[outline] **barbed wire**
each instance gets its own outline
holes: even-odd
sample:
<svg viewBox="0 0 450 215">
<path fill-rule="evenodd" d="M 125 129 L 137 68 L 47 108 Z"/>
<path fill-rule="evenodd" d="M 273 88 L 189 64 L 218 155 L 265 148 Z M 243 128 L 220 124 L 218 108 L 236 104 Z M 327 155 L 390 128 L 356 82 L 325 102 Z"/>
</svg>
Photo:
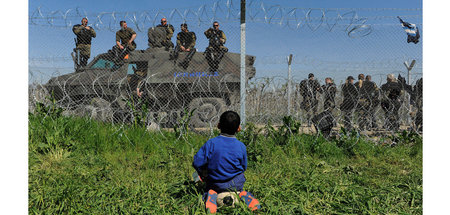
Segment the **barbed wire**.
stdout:
<svg viewBox="0 0 450 215">
<path fill-rule="evenodd" d="M 238 4 L 231 0 L 226 1 L 217 1 L 212 3 L 212 5 L 202 5 L 198 7 L 167 9 L 126 12 L 87 12 L 83 9 L 78 7 L 74 9 L 46 11 L 41 7 L 37 8 L 30 13 L 29 20 L 29 25 L 46 26 L 57 28 L 70 28 L 83 17 L 88 17 L 93 26 L 98 30 L 108 30 L 113 32 L 118 30 L 118 21 L 123 20 L 129 21 L 135 26 L 137 31 L 144 32 L 150 27 L 154 26 L 159 22 L 161 18 L 168 18 L 170 22 L 186 22 L 199 25 L 210 23 L 217 20 L 223 22 L 238 22 L 240 17 L 240 9 Z M 330 32 L 336 29 L 341 29 L 345 31 L 349 37 L 354 38 L 368 36 L 373 30 L 371 25 L 382 25 L 378 23 L 368 23 L 369 20 L 389 20 L 396 19 L 396 16 L 361 16 L 357 11 L 375 12 L 384 11 L 405 11 L 422 12 L 420 8 L 403 9 L 393 8 L 290 8 L 279 5 L 269 5 L 260 0 L 248 1 L 247 12 L 247 21 L 251 22 L 282 25 L 292 29 L 302 29 L 306 28 L 315 31 L 323 27 Z M 421 18 L 420 14 L 406 14 L 401 17 L 410 18 Z M 393 23 L 386 23 L 390 25 Z"/>
<path fill-rule="evenodd" d="M 393 68 L 393 65 L 400 65 L 405 59 L 400 57 L 388 59 L 376 60 L 368 60 L 363 62 L 349 61 L 329 61 L 321 59 L 305 56 L 306 57 L 293 58 L 292 64 L 296 65 L 311 66 L 319 66 L 339 68 L 353 68 L 376 69 L 386 69 Z M 38 69 L 61 69 L 65 70 L 70 69 L 74 69 L 71 67 L 67 67 L 49 66 L 45 64 L 47 66 L 38 66 L 41 64 L 52 62 L 73 62 L 73 59 L 69 57 L 38 57 L 34 58 L 29 58 L 29 63 L 31 68 Z M 258 58 L 258 61 L 255 61 L 255 66 L 274 65 L 281 65 L 286 64 L 286 56 L 264 56 Z M 421 70 L 423 67 L 421 59 L 417 59 L 416 63 L 414 68 Z"/>
</svg>

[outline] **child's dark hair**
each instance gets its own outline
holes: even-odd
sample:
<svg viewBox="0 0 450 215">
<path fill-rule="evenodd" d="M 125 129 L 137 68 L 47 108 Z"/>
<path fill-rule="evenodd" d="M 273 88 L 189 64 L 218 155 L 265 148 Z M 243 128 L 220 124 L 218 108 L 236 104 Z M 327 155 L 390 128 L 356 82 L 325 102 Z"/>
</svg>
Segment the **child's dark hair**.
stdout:
<svg viewBox="0 0 450 215">
<path fill-rule="evenodd" d="M 236 112 L 232 111 L 225 111 L 220 117 L 219 124 L 219 128 L 221 131 L 223 133 L 231 135 L 234 135 L 237 131 L 239 127 L 240 123 L 240 117 Z"/>
</svg>

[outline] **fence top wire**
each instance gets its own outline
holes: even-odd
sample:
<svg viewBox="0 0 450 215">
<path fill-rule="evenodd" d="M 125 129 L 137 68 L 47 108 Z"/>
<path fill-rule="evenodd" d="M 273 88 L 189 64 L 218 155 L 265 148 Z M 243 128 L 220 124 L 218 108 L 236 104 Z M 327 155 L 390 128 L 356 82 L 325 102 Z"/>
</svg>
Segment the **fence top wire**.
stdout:
<svg viewBox="0 0 450 215">
<path fill-rule="evenodd" d="M 35 25 L 67 28 L 78 22 L 81 17 L 89 17 L 94 26 L 98 29 L 103 29 L 114 31 L 118 29 L 116 23 L 120 20 L 126 20 L 132 22 L 138 31 L 145 31 L 148 27 L 157 25 L 162 17 L 168 18 L 169 22 L 188 22 L 195 23 L 199 25 L 203 23 L 211 23 L 216 20 L 223 22 L 235 22 L 239 21 L 240 15 L 240 4 L 236 1 L 218 1 L 198 6 L 173 8 L 171 9 L 154 9 L 138 11 L 128 11 L 124 12 L 118 11 L 88 12 L 80 7 L 62 10 L 54 10 L 52 11 L 40 6 L 35 9 L 30 11 L 29 21 L 30 25 Z M 256 0 L 247 2 L 247 20 L 250 22 L 255 22 L 284 25 L 293 22 L 298 28 L 317 22 L 330 25 L 331 24 L 322 22 L 335 22 L 331 26 L 342 24 L 350 26 L 356 24 L 392 24 L 390 23 L 367 23 L 367 20 L 375 21 L 378 20 L 389 20 L 396 19 L 400 12 L 403 17 L 416 19 L 421 18 L 422 8 L 315 8 L 287 7 L 277 4 L 264 3 L 264 1 Z M 396 15 L 387 15 L 392 13 Z M 318 28 L 309 28 L 312 30 Z"/>
</svg>

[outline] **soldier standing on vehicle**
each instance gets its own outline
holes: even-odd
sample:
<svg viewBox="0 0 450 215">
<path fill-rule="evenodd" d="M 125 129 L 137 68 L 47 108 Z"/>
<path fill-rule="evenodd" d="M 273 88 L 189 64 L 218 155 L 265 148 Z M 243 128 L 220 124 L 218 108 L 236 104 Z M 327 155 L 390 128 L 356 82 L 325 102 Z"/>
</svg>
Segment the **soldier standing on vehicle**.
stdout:
<svg viewBox="0 0 450 215">
<path fill-rule="evenodd" d="M 399 128 L 399 119 L 398 112 L 400 108 L 401 104 L 399 98 L 401 93 L 402 87 L 396 80 L 393 74 L 389 74 L 387 77 L 387 83 L 383 84 L 381 87 L 383 97 L 381 102 L 381 106 L 385 113 L 386 121 L 385 128 L 392 131 L 397 131 Z"/>
<path fill-rule="evenodd" d="M 82 18 L 81 22 L 81 26 L 80 24 L 74 25 L 72 30 L 77 37 L 76 40 L 76 48 L 75 52 L 77 53 L 76 49 L 77 50 L 79 50 L 79 54 L 80 64 L 76 67 L 85 67 L 87 64 L 89 57 L 90 59 L 91 42 L 92 38 L 96 38 L 96 33 L 94 29 L 91 27 L 86 25 L 88 24 L 88 18 Z"/>
<path fill-rule="evenodd" d="M 181 67 L 183 67 L 183 69 L 187 69 L 188 66 L 190 61 L 196 52 L 195 46 L 196 40 L 196 36 L 194 32 L 190 32 L 188 29 L 188 25 L 186 23 L 182 23 L 184 24 L 181 24 L 181 30 L 182 31 L 177 34 L 177 45 L 175 48 L 173 59 L 177 60 L 180 51 L 183 52 L 188 52 L 183 61 L 178 64 Z"/>
<path fill-rule="evenodd" d="M 345 130 L 351 130 L 352 128 L 351 117 L 352 119 L 352 113 L 357 104 L 357 101 L 358 93 L 357 89 L 353 83 L 354 78 L 352 76 L 348 76 L 346 82 L 342 87 L 343 101 L 340 106 L 340 109 L 344 116 L 343 122 Z"/>
<path fill-rule="evenodd" d="M 213 28 L 210 28 L 204 32 L 205 35 L 208 40 L 209 38 L 209 45 L 206 49 L 204 54 L 205 54 L 207 60 L 210 67 L 210 72 L 213 72 L 217 70 L 220 62 L 224 55 L 229 50 L 224 45 L 226 42 L 226 37 L 225 33 L 221 30 L 219 28 L 219 24 L 216 20 L 213 24 Z"/>
<path fill-rule="evenodd" d="M 325 85 L 322 86 L 322 87 L 324 94 L 324 102 L 323 107 L 324 105 L 324 111 L 332 111 L 335 107 L 335 99 L 336 91 L 336 86 L 333 82 L 333 80 L 329 77 L 328 76 L 325 80 Z"/>
<path fill-rule="evenodd" d="M 116 44 L 119 49 L 120 53 L 120 55 L 119 55 L 121 59 L 131 52 L 131 51 L 135 50 L 137 45 L 136 45 L 135 41 L 134 41 L 137 35 L 135 31 L 131 28 L 127 27 L 127 25 L 126 21 L 120 21 L 120 25 L 121 29 L 120 30 L 116 32 Z"/>
<path fill-rule="evenodd" d="M 308 126 L 312 125 L 311 124 L 311 118 L 315 115 L 317 114 L 318 104 L 317 96 L 317 92 L 322 93 L 322 89 L 318 81 L 314 78 L 314 75 L 315 74 L 311 73 L 308 75 L 308 79 L 305 79 L 300 82 L 300 94 L 302 95 L 303 99 L 302 103 L 301 104 L 301 108 L 306 111 L 306 115 Z M 312 115 L 310 114 L 312 111 Z"/>
<path fill-rule="evenodd" d="M 161 20 L 161 24 L 160 24 L 155 27 L 160 27 L 165 29 L 166 35 L 166 36 L 162 42 L 162 44 L 165 48 L 166 46 L 166 50 L 170 50 L 169 49 L 174 47 L 174 45 L 171 40 L 174 32 L 175 30 L 173 26 L 173 25 L 167 23 L 167 19 L 166 18 L 162 18 Z"/>
<path fill-rule="evenodd" d="M 359 127 L 360 129 L 364 129 L 366 127 L 370 129 L 373 129 L 377 127 L 375 116 L 375 109 L 379 102 L 379 90 L 374 82 L 371 81 L 371 76 L 367 75 L 365 80 L 363 83 L 361 88 L 359 92 L 359 104 L 361 108 L 360 110 Z"/>
</svg>

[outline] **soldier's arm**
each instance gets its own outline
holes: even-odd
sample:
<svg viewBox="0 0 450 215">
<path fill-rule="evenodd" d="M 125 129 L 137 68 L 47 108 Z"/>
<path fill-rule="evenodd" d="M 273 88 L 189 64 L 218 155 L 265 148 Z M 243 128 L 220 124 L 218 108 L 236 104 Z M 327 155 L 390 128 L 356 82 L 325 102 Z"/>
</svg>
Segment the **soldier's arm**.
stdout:
<svg viewBox="0 0 450 215">
<path fill-rule="evenodd" d="M 358 97 L 359 93 L 359 91 L 357 87 L 355 85 L 353 88 L 353 95 L 356 97 Z"/>
<path fill-rule="evenodd" d="M 212 29 L 210 28 L 208 29 L 204 32 L 204 35 L 207 36 L 205 37 L 209 39 L 211 37 L 211 33 Z"/>
<path fill-rule="evenodd" d="M 135 39 L 137 35 L 138 34 L 134 33 L 129 41 L 129 43 L 132 43 Z"/>
<path fill-rule="evenodd" d="M 193 39 L 191 44 L 189 45 L 188 49 L 193 49 L 195 47 L 196 41 L 196 36 L 194 32 L 192 32 L 192 39 Z"/>
<path fill-rule="evenodd" d="M 322 94 L 323 92 L 323 90 L 318 82 L 316 80 L 316 87 L 318 92 Z"/>
<path fill-rule="evenodd" d="M 167 37 L 168 39 L 172 38 L 174 31 L 174 27 L 171 25 L 169 25 L 167 29 Z"/>
<path fill-rule="evenodd" d="M 225 34 L 222 30 L 222 40 L 223 38 L 222 43 L 225 44 L 226 43 L 226 39 L 227 39 Z"/>
<path fill-rule="evenodd" d="M 80 33 L 83 27 L 80 25 L 76 25 L 73 27 L 73 31 L 76 35 Z"/>
<path fill-rule="evenodd" d="M 131 39 L 129 41 L 130 44 L 134 41 L 137 35 L 135 31 L 134 30 L 130 28 L 131 31 L 130 32 L 132 35 Z"/>
<path fill-rule="evenodd" d="M 96 33 L 94 29 L 91 27 L 90 28 L 90 32 L 92 37 L 95 38 L 96 37 Z"/>
<path fill-rule="evenodd" d="M 121 42 L 120 44 L 121 39 L 117 31 L 116 34 L 116 42 L 117 46 L 122 47 Z"/>
<path fill-rule="evenodd" d="M 179 32 L 177 35 L 177 39 L 176 43 L 178 47 L 181 47 L 181 36 Z"/>
</svg>

